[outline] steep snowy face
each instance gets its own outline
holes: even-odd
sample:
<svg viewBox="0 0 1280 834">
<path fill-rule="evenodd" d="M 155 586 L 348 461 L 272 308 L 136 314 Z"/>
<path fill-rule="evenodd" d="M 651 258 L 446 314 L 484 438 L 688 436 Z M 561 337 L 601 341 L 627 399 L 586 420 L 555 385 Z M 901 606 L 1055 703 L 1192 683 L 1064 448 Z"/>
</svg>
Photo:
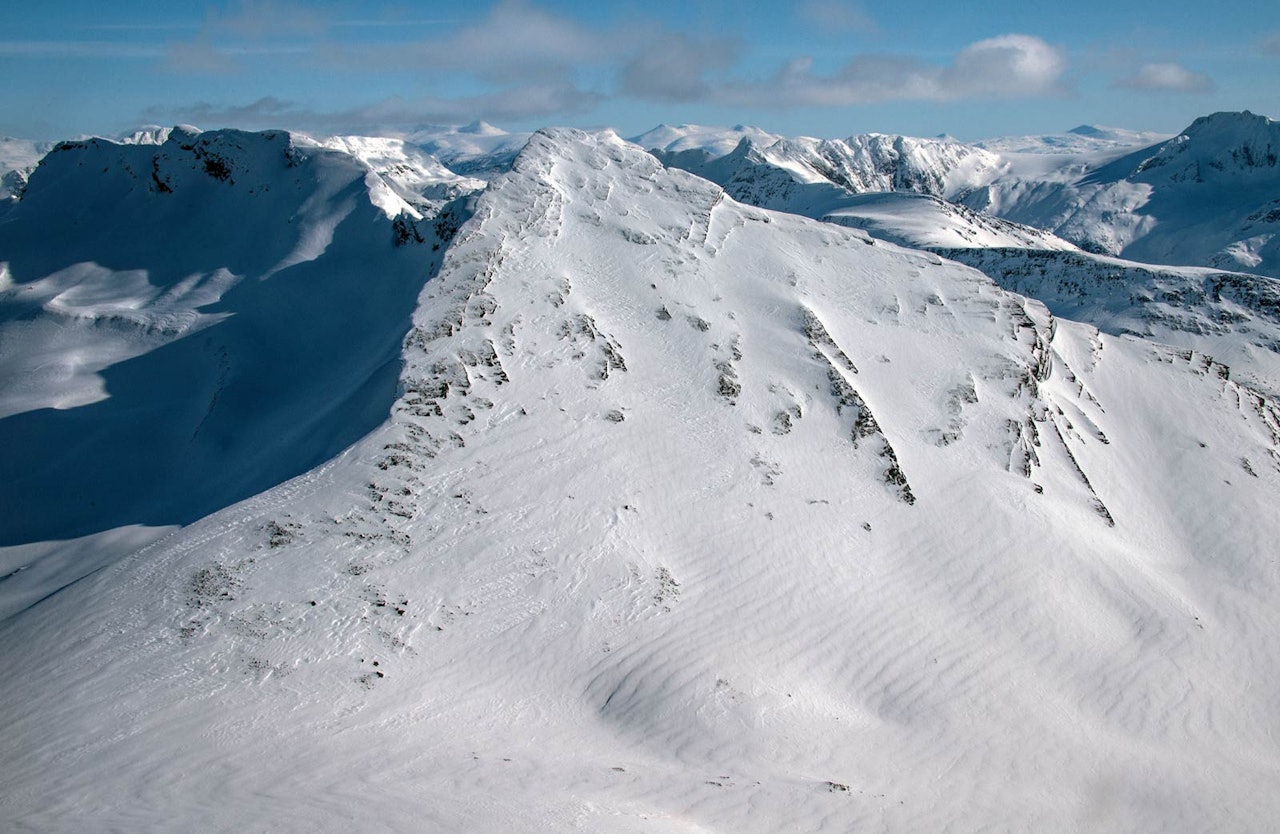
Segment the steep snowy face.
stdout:
<svg viewBox="0 0 1280 834">
<path fill-rule="evenodd" d="M 964 198 L 968 205 L 1009 219 L 1047 229 L 1092 251 L 1150 263 L 1198 265 L 1280 276 L 1280 141 L 1280 122 L 1246 112 L 1214 114 L 1197 120 L 1176 138 L 1120 158 L 1073 179 L 1041 179 L 1013 173 Z"/>
<path fill-rule="evenodd" d="M 0 221 L 0 438 L 8 451 L 0 465 L 0 540 L 5 544 L 75 536 L 128 524 L 183 524 L 322 462 L 382 420 L 394 394 L 399 344 L 417 293 L 439 260 L 439 244 L 462 220 L 462 214 L 425 218 L 404 202 L 359 159 L 286 133 L 194 132 L 178 127 L 162 144 L 118 144 L 100 139 L 60 144 L 42 160 L 25 194 Z"/>
<path fill-rule="evenodd" d="M 875 240 L 860 231 L 749 207 L 609 134 L 541 131 L 481 196 L 412 314 L 390 421 L 322 468 L 204 520 L 0 624 L 0 661 L 42 674 L 0 676 L 0 702 L 20 705 L 0 736 L 0 791 L 8 817 L 34 829 L 86 819 L 103 828 L 207 828 L 212 807 L 221 830 L 347 828 L 372 815 L 389 828 L 526 831 L 1031 830 L 1262 830 L 1280 814 L 1275 713 L 1280 657 L 1273 544 L 1280 536 L 1280 410 L 1203 355 L 1105 335 L 1060 319 L 963 265 Z"/>
</svg>

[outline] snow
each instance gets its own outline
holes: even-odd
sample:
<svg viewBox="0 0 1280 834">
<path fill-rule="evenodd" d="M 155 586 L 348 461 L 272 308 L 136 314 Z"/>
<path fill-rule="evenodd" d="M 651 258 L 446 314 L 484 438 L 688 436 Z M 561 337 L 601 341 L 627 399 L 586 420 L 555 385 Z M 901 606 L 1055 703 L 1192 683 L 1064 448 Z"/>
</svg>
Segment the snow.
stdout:
<svg viewBox="0 0 1280 834">
<path fill-rule="evenodd" d="M 163 527 L 189 522 L 320 464 L 378 425 L 395 395 L 399 348 L 418 290 L 442 257 L 436 219 L 422 225 L 385 215 L 385 201 L 370 192 L 370 168 L 357 158 L 285 133 L 222 131 L 194 134 L 176 129 L 163 145 L 118 144 L 98 139 L 59 145 L 33 174 L 29 190 L 0 225 L 0 421 L 7 452 L 0 464 L 0 545 L 79 537 L 128 525 Z M 397 219 L 424 241 L 397 247 Z"/>
<path fill-rule="evenodd" d="M 1078 177 L 1037 178 L 1019 170 L 964 199 L 969 206 L 1015 221 L 1047 229 L 1090 250 L 1151 263 L 1210 266 L 1280 276 L 1280 237 L 1276 237 L 1280 216 L 1275 196 L 1280 179 L 1275 148 L 1280 148 L 1280 123 L 1248 113 L 1220 113 L 1198 119 L 1178 136 L 1150 148 L 1138 150 L 1105 163 L 1081 167 Z"/>
<path fill-rule="evenodd" d="M 1069 155 L 1086 154 L 1099 151 L 1130 150 L 1135 148 L 1148 147 L 1170 138 L 1167 134 L 1091 125 L 1080 125 L 1063 133 L 1033 136 L 998 137 L 974 142 L 974 146 L 999 153 Z"/>
<path fill-rule="evenodd" d="M 1273 120 L 1246 112 L 1214 114 L 1197 120 L 1176 137 L 1085 125 L 1061 135 L 985 140 L 967 145 L 948 139 L 926 139 L 870 133 L 839 140 L 778 137 L 749 130 L 662 126 L 635 139 L 667 165 L 682 168 L 721 184 L 736 200 L 816 218 L 839 214 L 849 195 L 876 192 L 920 193 L 943 198 L 987 215 L 1042 230 L 1089 251 L 1147 263 L 1198 266 L 1279 276 L 1280 202 L 1275 198 L 1280 181 L 1276 158 L 1280 134 Z"/>
<path fill-rule="evenodd" d="M 403 210 L 403 203 L 409 203 L 414 218 L 437 214 L 443 205 L 465 195 L 479 191 L 484 187 L 484 181 L 458 175 L 421 149 L 403 140 L 391 138 L 344 136 L 327 138 L 321 145 L 342 151 L 364 162 L 392 193 L 370 182 L 370 193 L 389 217 L 394 217 Z"/>
<path fill-rule="evenodd" d="M 609 133 L 541 130 L 478 198 L 435 269 L 428 246 L 391 246 L 391 220 L 367 198 L 370 166 L 343 151 L 306 146 L 302 167 L 268 166 L 289 139 L 217 133 L 178 141 L 229 151 L 235 186 L 179 165 L 178 149 L 145 158 L 99 144 L 62 152 L 0 228 L 11 288 L 46 279 L 67 261 L 146 271 L 149 285 L 192 272 L 129 245 L 124 220 L 181 241 L 184 227 L 159 201 L 191 193 L 184 210 L 216 228 L 258 205 L 234 195 L 267 183 L 305 226 L 345 212 L 327 248 L 308 262 L 260 280 L 295 238 L 242 266 L 229 242 L 181 250 L 244 278 L 207 311 L 236 313 L 140 358 L 169 353 L 166 376 L 147 375 L 147 392 L 186 401 L 175 380 L 200 373 L 197 353 L 179 349 L 215 336 L 266 381 L 225 416 L 285 472 L 316 442 L 313 415 L 370 371 L 340 366 L 348 354 L 398 366 L 393 396 L 367 398 L 360 436 L 331 445 L 284 483 L 204 496 L 224 506 L 175 530 L 121 511 L 94 539 L 55 546 L 51 530 L 13 527 L 15 517 L 62 503 L 51 489 L 6 492 L 4 565 L 28 566 L 1 582 L 3 675 L 0 810 L 19 829 L 630 831 L 1267 831 L 1277 817 L 1276 628 L 1280 406 L 1204 355 L 1067 321 L 969 267 L 836 225 L 748 206 Z M 210 477 L 243 462 L 166 448 L 168 414 L 129 409 L 139 433 L 118 439 L 100 473 L 79 453 L 43 470 L 91 483 L 135 454 Z M 123 224 L 89 212 L 59 259 L 34 235 L 25 253 L 15 226 L 93 181 Z M 103 536 L 117 537 L 118 557 L 62 587 L 46 560 L 76 561 Z M 396 284 L 387 318 L 339 321 L 361 307 L 350 285 Z M 175 190 L 157 195 L 115 179 L 125 163 L 146 177 L 157 158 Z M 46 456 L 88 433 L 88 421 L 54 441 L 32 442 Z M 128 398 L 108 383 L 109 403 L 122 417 Z M 20 439 L 11 418 L 0 422 L 6 449 Z M 146 299 L 147 287 L 133 278 L 126 298 Z"/>
<path fill-rule="evenodd" d="M 990 217 L 930 195 L 895 192 L 873 192 L 848 196 L 841 200 L 838 208 L 819 218 L 827 221 L 865 230 L 879 238 L 913 248 L 974 248 L 978 249 L 1011 248 L 1046 250 L 1079 251 L 1074 245 L 1041 230 Z"/>
<path fill-rule="evenodd" d="M 640 135 L 629 138 L 631 142 L 647 150 L 665 153 L 678 153 L 690 150 L 702 151 L 709 158 L 724 156 L 732 152 L 745 137 L 755 145 L 768 146 L 784 138 L 752 126 L 737 125 L 731 128 L 684 124 L 673 126 L 663 124 Z"/>
<path fill-rule="evenodd" d="M 34 170 L 40 159 L 52 146 L 48 143 L 5 137 L 0 137 L 0 216 L 2 216 L 5 203 L 22 193 L 30 173 Z"/>
<path fill-rule="evenodd" d="M 487 178 L 495 175 L 508 166 L 531 135 L 525 132 L 508 132 L 481 121 L 464 127 L 446 126 L 431 126 L 412 131 L 405 136 L 405 140 L 438 159 L 457 174 Z"/>
</svg>

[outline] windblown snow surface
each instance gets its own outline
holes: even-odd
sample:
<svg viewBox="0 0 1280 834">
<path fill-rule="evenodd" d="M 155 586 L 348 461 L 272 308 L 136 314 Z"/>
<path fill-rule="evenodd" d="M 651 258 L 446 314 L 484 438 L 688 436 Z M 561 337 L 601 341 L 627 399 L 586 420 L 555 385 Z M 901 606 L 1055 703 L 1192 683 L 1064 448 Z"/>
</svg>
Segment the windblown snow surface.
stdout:
<svg viewBox="0 0 1280 834">
<path fill-rule="evenodd" d="M 541 131 L 482 195 L 411 312 L 390 418 L 319 467 L 173 532 L 1 622 L 0 816 L 11 830 L 772 832 L 777 831 L 1271 831 L 1280 815 L 1280 612 L 1279 608 L 1280 409 L 1203 353 L 1110 334 L 1062 319 L 968 267 L 873 239 L 864 232 L 738 204 L 709 182 L 672 169 L 611 134 Z M 410 245 L 367 249 L 366 276 Z M 300 324 L 283 310 L 272 321 L 286 335 Z M 136 454 L 183 455 L 134 440 Z M 6 514 L 37 507 L 15 491 Z"/>
</svg>

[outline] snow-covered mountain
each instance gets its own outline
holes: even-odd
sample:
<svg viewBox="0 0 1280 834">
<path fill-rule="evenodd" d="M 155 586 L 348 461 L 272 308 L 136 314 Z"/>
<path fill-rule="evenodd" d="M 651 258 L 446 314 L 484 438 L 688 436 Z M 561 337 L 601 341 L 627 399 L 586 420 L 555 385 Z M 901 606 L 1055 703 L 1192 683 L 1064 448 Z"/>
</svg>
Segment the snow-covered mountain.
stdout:
<svg viewBox="0 0 1280 834">
<path fill-rule="evenodd" d="M 766 147 L 784 138 L 780 135 L 768 133 L 754 126 L 738 125 L 731 128 L 684 124 L 675 126 L 663 124 L 642 134 L 629 138 L 630 142 L 650 151 L 662 154 L 672 154 L 687 151 L 701 151 L 707 161 L 727 155 L 734 151 L 744 139 L 749 139 L 754 145 Z"/>
<path fill-rule="evenodd" d="M 701 128 L 676 137 L 678 151 L 653 151 L 661 159 L 715 181 L 741 201 L 866 230 L 881 239 L 937 252 L 983 270 L 1001 285 L 1042 300 L 1057 314 L 1085 321 L 1116 335 L 1134 333 L 1208 353 L 1243 367 L 1249 381 L 1269 391 L 1280 390 L 1277 357 L 1280 352 L 1275 279 L 1238 271 L 1267 271 L 1272 238 L 1265 226 L 1280 216 L 1265 205 L 1237 223 L 1240 206 L 1252 207 L 1280 186 L 1272 170 L 1274 122 L 1247 114 L 1222 114 L 1200 120 L 1180 137 L 1150 149 L 1131 150 L 1151 134 L 1081 126 L 1057 141 L 993 140 L 978 145 L 1001 153 L 967 158 L 955 142 L 869 135 L 840 143 L 744 137 L 731 153 L 716 155 L 715 149 L 736 133 Z M 834 157 L 836 146 L 863 149 L 861 165 L 814 164 L 813 159 Z M 1212 194 L 1189 187 L 1199 167 L 1214 173 L 1224 185 Z M 1176 203 L 1164 229 L 1144 211 Z M 1123 250 L 1137 254 L 1128 261 L 1079 251 L 1076 242 L 1093 251 Z M 1166 263 L 1205 263 L 1230 272 L 1160 265 Z M 1144 234 L 1150 237 L 1126 248 L 1115 241 Z M 1151 183 L 1139 184 L 1125 173 L 1133 169 Z M 973 187 L 990 175 L 990 185 Z"/>
<path fill-rule="evenodd" d="M 865 134 L 844 140 L 790 139 L 744 129 L 660 129 L 636 138 L 666 164 L 685 169 L 721 184 L 732 197 L 754 205 L 816 217 L 837 213 L 850 195 L 878 191 L 919 193 L 956 201 L 983 213 L 1047 231 L 1089 251 L 1147 263 L 1204 266 L 1280 277 L 1280 210 L 1279 123 L 1247 112 L 1221 113 L 1199 119 L 1178 136 L 1163 142 L 1157 134 L 1082 126 L 1059 136 L 1018 137 L 964 144 L 951 140 Z M 734 137 L 739 143 L 729 152 L 723 148 Z"/>
<path fill-rule="evenodd" d="M 844 140 L 822 140 L 803 137 L 771 139 L 745 134 L 731 152 L 718 156 L 707 147 L 691 147 L 670 151 L 655 146 L 649 150 L 666 165 L 681 168 L 720 184 L 734 199 L 762 207 L 813 216 L 832 209 L 833 202 L 850 193 L 899 191 L 928 194 L 952 198 L 993 180 L 1001 171 L 1001 161 L 996 155 L 949 140 L 930 140 L 882 134 L 864 134 Z"/>
<path fill-rule="evenodd" d="M 529 140 L 531 134 L 526 132 L 508 132 L 482 121 L 478 121 L 462 127 L 446 126 L 424 126 L 408 133 L 404 140 L 443 163 L 451 170 L 463 175 L 486 178 L 498 175 L 509 167 L 517 154 Z"/>
<path fill-rule="evenodd" d="M 966 204 L 989 213 L 1051 231 L 1090 250 L 1145 262 L 1199 265 L 1280 276 L 1280 122 L 1246 112 L 1220 113 L 1198 119 L 1175 138 L 1127 155 L 1075 177 L 1035 178 L 1017 172 L 965 197 Z"/>
<path fill-rule="evenodd" d="M 0 432 L 6 452 L 0 459 L 0 545 L 65 538 L 139 524 L 154 528 L 189 522 L 324 462 L 380 423 L 395 395 L 400 343 L 422 283 L 439 266 L 442 245 L 467 215 L 464 203 L 451 204 L 430 217 L 405 202 L 361 159 L 288 133 L 189 132 L 178 128 L 161 144 L 119 144 L 99 139 L 60 144 L 41 161 L 25 193 L 0 223 Z"/>
<path fill-rule="evenodd" d="M 51 144 L 0 136 L 0 215 L 5 211 L 4 205 L 12 198 L 21 195 L 26 186 L 27 179 L 38 163 L 40 159 L 52 146 Z"/>
<path fill-rule="evenodd" d="M 221 269 L 240 279 L 213 304 L 187 302 L 199 315 L 233 314 L 103 371 L 107 398 L 0 420 L 3 445 L 42 474 L 3 496 L 10 538 L 0 592 L 9 601 L 94 552 L 111 530 L 65 543 L 44 541 L 87 486 L 103 501 L 159 478 L 150 502 L 191 501 L 245 466 L 276 458 L 278 473 L 312 450 L 321 464 L 20 605 L 0 625 L 1 680 L 0 810 L 19 829 L 629 831 L 1267 831 L 1279 815 L 1276 710 L 1280 578 L 1271 555 L 1280 530 L 1280 406 L 1208 357 L 1062 320 L 971 268 L 833 224 L 755 208 L 611 135 L 558 130 L 535 133 L 507 172 L 494 178 L 434 263 L 431 245 L 393 246 L 393 219 L 371 199 L 368 163 L 284 134 L 176 136 L 157 150 L 91 143 L 52 154 L 0 230 L 11 324 L 61 315 L 51 278 L 98 263 L 114 277 L 77 288 L 64 305 L 125 282 L 162 288 Z M 103 486 L 112 469 L 132 456 L 182 466 Z M 80 416 L 49 435 L 19 433 L 13 420 Z M 212 385 L 205 344 L 228 346 L 232 369 Z M 207 429 L 187 411 L 220 420 L 221 455 L 201 451 Z M 338 454 L 337 420 L 363 435 Z M 98 434 L 102 418 L 132 433 Z"/>
<path fill-rule="evenodd" d="M 420 148 L 404 140 L 392 138 L 341 136 L 327 138 L 321 143 L 326 147 L 344 151 L 369 166 L 373 173 L 402 201 L 411 207 L 411 215 L 417 219 L 434 216 L 448 203 L 483 189 L 485 184 L 483 180 L 462 176 L 447 168 L 436 158 Z M 392 217 L 404 209 L 394 199 L 383 208 Z M 380 189 L 371 182 L 370 195 L 379 195 Z"/>
</svg>

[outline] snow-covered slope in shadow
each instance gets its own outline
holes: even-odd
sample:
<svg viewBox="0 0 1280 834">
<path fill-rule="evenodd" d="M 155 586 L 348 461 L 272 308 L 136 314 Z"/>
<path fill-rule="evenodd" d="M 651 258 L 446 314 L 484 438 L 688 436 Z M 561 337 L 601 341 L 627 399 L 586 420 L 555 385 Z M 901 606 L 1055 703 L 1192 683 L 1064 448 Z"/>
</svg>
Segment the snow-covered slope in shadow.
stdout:
<svg viewBox="0 0 1280 834">
<path fill-rule="evenodd" d="M 463 220 L 461 205 L 430 219 L 408 206 L 361 161 L 284 132 L 251 133 L 174 131 L 162 145 L 116 144 L 102 139 L 62 144 L 47 156 L 33 175 L 23 198 L 0 223 L 0 440 L 0 545 L 82 536 L 129 524 L 158 526 L 187 523 L 322 463 L 384 420 L 395 396 L 402 338 L 418 293 L 440 260 L 439 243 Z"/>
<path fill-rule="evenodd" d="M 392 421 L 319 469 L 208 518 L 0 624 L 4 677 L 0 809 L 20 826 L 161 830 L 301 830 L 663 831 L 1266 831 L 1277 817 L 1277 570 L 1280 410 L 1206 359 L 1064 321 L 961 265 L 873 240 L 860 232 L 736 204 L 708 182 L 669 169 L 613 136 L 542 131 L 484 194 L 413 313 Z"/>
</svg>

